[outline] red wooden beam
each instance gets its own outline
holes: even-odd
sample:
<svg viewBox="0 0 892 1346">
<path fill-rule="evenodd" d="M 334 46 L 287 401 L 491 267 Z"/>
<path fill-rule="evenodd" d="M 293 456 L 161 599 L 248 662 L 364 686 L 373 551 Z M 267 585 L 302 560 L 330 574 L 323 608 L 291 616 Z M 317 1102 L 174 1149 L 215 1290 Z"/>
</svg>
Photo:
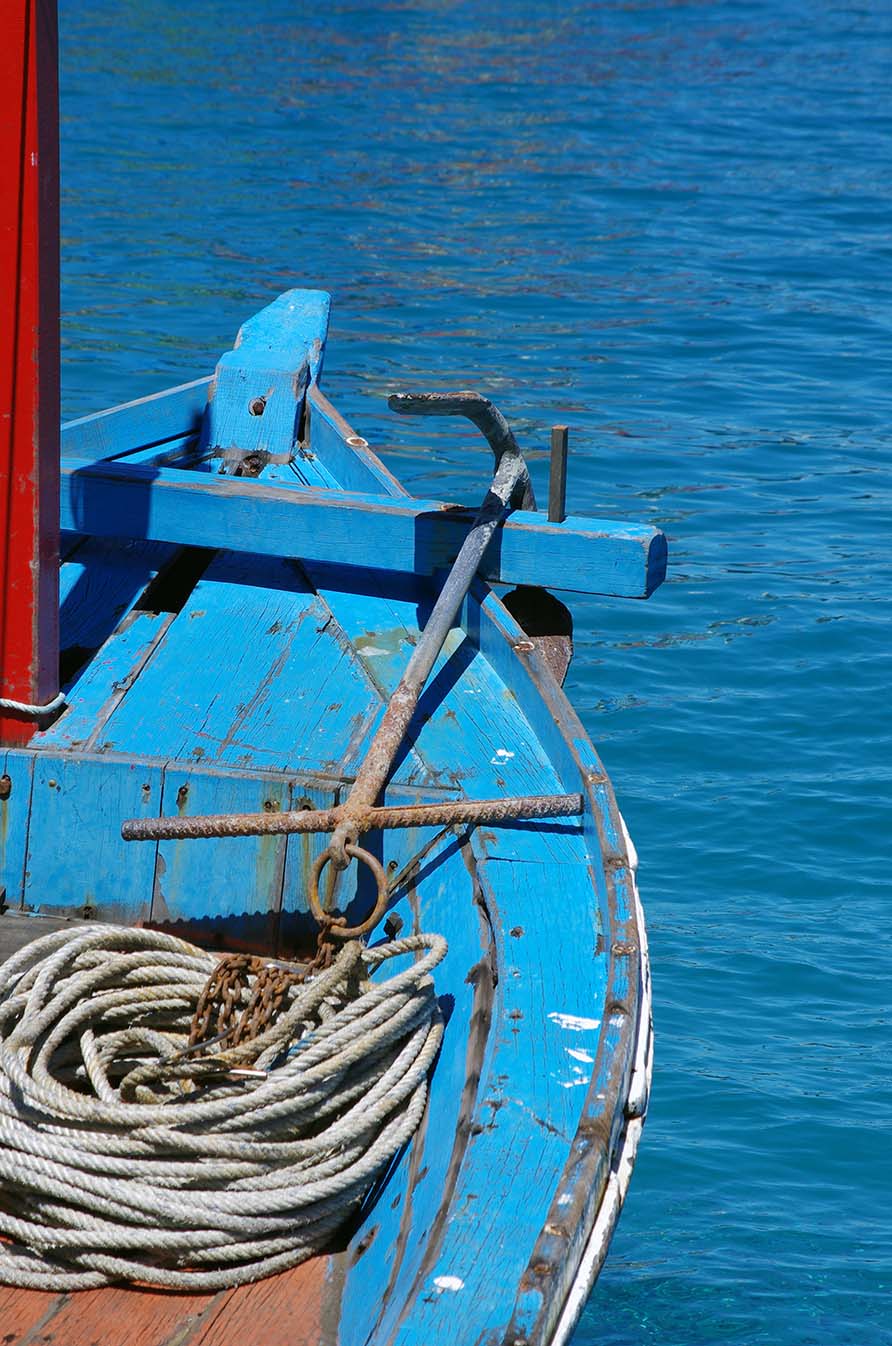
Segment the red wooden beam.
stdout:
<svg viewBox="0 0 892 1346">
<path fill-rule="evenodd" d="M 56 0 L 5 0 L 0 37 L 0 87 L 3 91 L 4 114 L 0 121 L 0 469 L 0 698 L 44 705 L 58 693 L 59 345 L 58 166 L 58 64 Z M 35 718 L 0 708 L 0 744 L 26 741 L 37 726 Z"/>
</svg>

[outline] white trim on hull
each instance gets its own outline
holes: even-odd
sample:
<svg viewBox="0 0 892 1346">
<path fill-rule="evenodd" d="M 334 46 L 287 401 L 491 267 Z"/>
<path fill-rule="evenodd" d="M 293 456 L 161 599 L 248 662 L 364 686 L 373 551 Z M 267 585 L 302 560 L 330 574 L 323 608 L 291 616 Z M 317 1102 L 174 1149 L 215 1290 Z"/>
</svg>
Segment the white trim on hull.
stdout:
<svg viewBox="0 0 892 1346">
<path fill-rule="evenodd" d="M 636 882 L 637 854 L 623 819 L 621 819 L 633 880 L 635 919 L 640 953 L 641 991 L 635 1059 L 625 1110 L 626 1121 L 620 1135 L 611 1170 L 593 1226 L 548 1346 L 566 1346 L 578 1322 L 604 1261 L 628 1189 L 647 1110 L 653 1070 L 653 1041 L 650 967 L 644 916 Z"/>
</svg>

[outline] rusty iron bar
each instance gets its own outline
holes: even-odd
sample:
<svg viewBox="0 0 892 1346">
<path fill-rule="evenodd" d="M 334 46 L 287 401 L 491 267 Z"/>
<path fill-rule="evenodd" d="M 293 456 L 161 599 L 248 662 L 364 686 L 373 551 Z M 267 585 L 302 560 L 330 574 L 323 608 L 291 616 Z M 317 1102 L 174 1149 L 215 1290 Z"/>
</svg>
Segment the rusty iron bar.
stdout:
<svg viewBox="0 0 892 1346">
<path fill-rule="evenodd" d="M 361 817 L 375 802 L 392 768 L 393 760 L 406 735 L 421 694 L 496 529 L 513 507 L 536 507 L 527 466 L 507 422 L 489 400 L 474 392 L 399 394 L 389 397 L 390 409 L 409 415 L 461 415 L 469 417 L 488 439 L 496 460 L 492 483 L 448 575 L 397 688 L 393 692 L 344 805 L 345 815 L 333 833 L 329 849 L 335 869 L 347 868 L 346 846 L 356 844 Z"/>
<path fill-rule="evenodd" d="M 357 825 L 360 833 L 372 830 L 459 824 L 482 824 L 516 820 L 580 815 L 583 809 L 583 797 L 579 794 L 536 795 L 483 800 L 465 800 L 419 805 L 369 807 L 359 818 Z M 345 820 L 346 804 L 327 809 L 291 811 L 275 813 L 212 815 L 130 820 L 121 828 L 125 840 L 208 839 L 218 837 L 263 836 L 331 832 Z"/>
</svg>

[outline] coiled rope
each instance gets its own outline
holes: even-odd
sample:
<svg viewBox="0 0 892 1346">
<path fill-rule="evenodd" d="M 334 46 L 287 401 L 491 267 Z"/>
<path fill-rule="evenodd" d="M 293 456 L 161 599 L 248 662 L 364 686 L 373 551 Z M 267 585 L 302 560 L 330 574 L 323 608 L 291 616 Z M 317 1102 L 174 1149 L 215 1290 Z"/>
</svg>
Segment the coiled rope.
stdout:
<svg viewBox="0 0 892 1346">
<path fill-rule="evenodd" d="M 184 1055 L 193 1011 L 216 961 L 214 957 L 165 933 L 90 924 L 39 938 L 0 966 L 0 1236 L 0 1284 L 60 1291 L 94 1287 L 119 1279 L 197 1293 L 231 1287 L 289 1268 L 318 1250 L 351 1212 L 419 1123 L 427 1096 L 427 1078 L 444 1029 L 430 974 L 447 952 L 443 937 L 417 934 L 369 949 L 354 940 L 343 947 L 331 967 L 292 987 L 278 1017 L 257 1038 L 232 1049 Z M 384 981 L 369 981 L 368 974 L 401 954 L 413 959 Z"/>
</svg>

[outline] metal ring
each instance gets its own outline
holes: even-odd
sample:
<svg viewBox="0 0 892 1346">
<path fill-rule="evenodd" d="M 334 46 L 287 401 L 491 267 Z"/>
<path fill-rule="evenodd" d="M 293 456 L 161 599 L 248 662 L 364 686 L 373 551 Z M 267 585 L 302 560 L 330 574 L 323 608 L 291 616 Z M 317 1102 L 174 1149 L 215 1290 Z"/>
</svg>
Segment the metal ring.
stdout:
<svg viewBox="0 0 892 1346">
<path fill-rule="evenodd" d="M 330 934 L 340 939 L 352 938 L 363 934 L 372 929 L 385 912 L 389 896 L 387 877 L 383 868 L 375 856 L 361 847 L 349 844 L 344 847 L 347 855 L 368 865 L 375 877 L 378 889 L 376 903 L 371 915 L 362 923 L 354 927 L 338 926 L 331 926 Z M 308 888 L 308 893 L 310 908 L 315 918 L 320 924 L 326 920 L 327 914 L 323 909 L 319 898 L 318 883 L 323 869 L 332 857 L 331 849 L 327 848 L 316 860 L 311 871 Z"/>
</svg>

